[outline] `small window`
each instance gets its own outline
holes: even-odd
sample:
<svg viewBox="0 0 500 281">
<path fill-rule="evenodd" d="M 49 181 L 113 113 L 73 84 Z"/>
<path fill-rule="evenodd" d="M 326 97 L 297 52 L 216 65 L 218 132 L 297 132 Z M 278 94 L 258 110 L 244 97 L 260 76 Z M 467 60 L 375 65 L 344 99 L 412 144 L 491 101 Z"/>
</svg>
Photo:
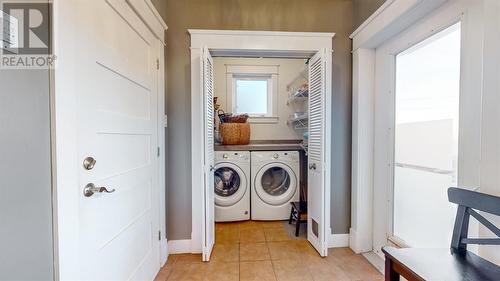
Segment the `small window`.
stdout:
<svg viewBox="0 0 500 281">
<path fill-rule="evenodd" d="M 240 65 L 226 65 L 227 75 L 227 96 L 228 106 L 233 114 L 249 114 L 249 123 L 278 123 L 277 111 L 278 85 L 278 66 Z"/>
<path fill-rule="evenodd" d="M 270 100 L 272 93 L 270 93 L 269 84 L 269 77 L 236 77 L 233 79 L 235 80 L 234 103 L 234 107 L 233 112 L 239 114 L 244 114 L 246 113 L 252 116 L 272 116 L 272 108 L 269 108 L 273 100 Z"/>
</svg>

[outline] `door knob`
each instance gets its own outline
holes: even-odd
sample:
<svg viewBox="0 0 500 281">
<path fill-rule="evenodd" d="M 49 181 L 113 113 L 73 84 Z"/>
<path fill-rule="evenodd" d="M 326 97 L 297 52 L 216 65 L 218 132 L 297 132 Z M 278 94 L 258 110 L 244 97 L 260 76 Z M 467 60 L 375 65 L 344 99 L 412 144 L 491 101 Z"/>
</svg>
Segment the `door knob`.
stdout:
<svg viewBox="0 0 500 281">
<path fill-rule="evenodd" d="M 85 170 L 92 170 L 94 167 L 96 163 L 96 160 L 92 157 L 86 157 L 83 162 L 83 166 Z"/>
<path fill-rule="evenodd" d="M 316 165 L 317 164 L 313 163 L 309 165 L 309 169 L 312 170 L 316 170 Z"/>
<path fill-rule="evenodd" d="M 92 183 L 90 183 L 86 185 L 83 191 L 85 197 L 90 197 L 96 193 L 111 193 L 115 192 L 115 189 L 108 190 L 106 187 L 97 187 Z"/>
</svg>

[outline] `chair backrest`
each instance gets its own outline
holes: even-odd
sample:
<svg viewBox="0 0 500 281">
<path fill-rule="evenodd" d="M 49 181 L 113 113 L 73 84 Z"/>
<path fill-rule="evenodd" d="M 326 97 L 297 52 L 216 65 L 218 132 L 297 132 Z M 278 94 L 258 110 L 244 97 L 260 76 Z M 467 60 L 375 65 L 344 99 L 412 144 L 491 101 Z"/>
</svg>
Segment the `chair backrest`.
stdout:
<svg viewBox="0 0 500 281">
<path fill-rule="evenodd" d="M 500 229 L 481 215 L 476 210 L 495 215 L 500 216 L 500 197 L 495 196 L 459 188 L 448 188 L 448 195 L 449 201 L 458 205 L 453 234 L 452 239 L 451 248 L 458 251 L 467 251 L 467 244 L 494 245 L 500 245 Z M 468 238 L 468 232 L 470 215 L 472 216 L 491 231 L 499 238 Z"/>
</svg>

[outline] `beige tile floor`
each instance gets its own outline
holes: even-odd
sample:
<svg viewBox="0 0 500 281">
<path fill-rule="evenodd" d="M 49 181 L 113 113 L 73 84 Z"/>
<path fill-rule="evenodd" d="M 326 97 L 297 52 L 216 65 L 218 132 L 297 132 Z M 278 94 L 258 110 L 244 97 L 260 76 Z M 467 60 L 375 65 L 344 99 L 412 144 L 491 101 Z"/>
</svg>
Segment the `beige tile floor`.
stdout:
<svg viewBox="0 0 500 281">
<path fill-rule="evenodd" d="M 337 281 L 383 281 L 383 277 L 365 258 L 352 252 L 349 248 L 330 249 L 328 258 L 321 258 L 305 238 L 305 225 L 301 230 L 301 234 L 298 239 L 293 235 L 294 227 L 285 222 L 263 222 L 250 221 L 237 223 L 216 223 L 216 242 L 210 262 L 206 263 L 201 262 L 201 256 L 188 254 L 171 255 L 165 267 L 163 267 L 154 281 L 174 281 L 178 280 L 187 281 L 228 281 L 232 280 L 285 281 L 314 281 L 318 280 Z"/>
</svg>

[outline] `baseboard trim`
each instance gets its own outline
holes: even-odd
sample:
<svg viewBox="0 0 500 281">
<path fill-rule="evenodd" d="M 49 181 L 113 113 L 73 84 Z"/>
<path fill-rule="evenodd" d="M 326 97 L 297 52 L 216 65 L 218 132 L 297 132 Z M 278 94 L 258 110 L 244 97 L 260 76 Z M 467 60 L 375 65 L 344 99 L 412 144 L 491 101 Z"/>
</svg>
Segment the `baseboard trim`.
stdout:
<svg viewBox="0 0 500 281">
<path fill-rule="evenodd" d="M 349 234 L 331 234 L 331 235 L 328 240 L 328 248 L 334 248 L 349 247 Z"/>
<path fill-rule="evenodd" d="M 168 243 L 168 253 L 171 254 L 178 254 L 191 253 L 191 239 L 188 239 L 184 240 L 169 240 Z"/>
<path fill-rule="evenodd" d="M 384 260 L 384 259 L 374 252 L 372 251 L 361 254 L 377 269 L 377 270 L 383 274 L 384 274 L 385 265 Z"/>
<path fill-rule="evenodd" d="M 372 251 L 372 242 L 371 238 L 367 237 L 364 237 L 367 239 L 364 239 L 358 235 L 358 233 L 354 228 L 350 228 L 350 248 L 357 254 L 365 253 L 368 252 Z"/>
<path fill-rule="evenodd" d="M 168 240 L 168 254 L 176 254 L 191 253 L 192 251 L 191 239 L 187 239 L 183 240 Z M 349 246 L 349 234 L 332 234 L 328 240 L 328 248 L 332 248 L 347 247 Z"/>
</svg>

